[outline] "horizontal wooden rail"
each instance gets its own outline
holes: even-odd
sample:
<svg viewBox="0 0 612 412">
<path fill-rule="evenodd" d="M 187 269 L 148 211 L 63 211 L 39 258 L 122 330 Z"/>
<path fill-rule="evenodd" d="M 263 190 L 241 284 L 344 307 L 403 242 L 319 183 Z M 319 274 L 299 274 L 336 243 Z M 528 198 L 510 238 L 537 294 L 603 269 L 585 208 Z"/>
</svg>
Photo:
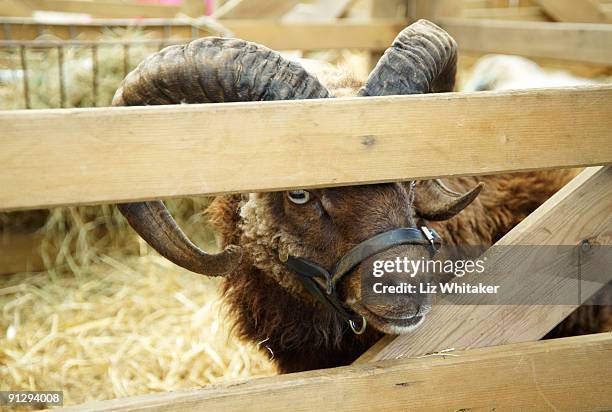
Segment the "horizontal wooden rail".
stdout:
<svg viewBox="0 0 612 412">
<path fill-rule="evenodd" d="M 188 38 L 182 39 L 173 39 L 156 39 L 158 40 L 147 39 L 125 40 L 126 39 L 108 40 L 0 40 L 0 49 L 20 47 L 35 48 L 45 48 L 70 47 L 114 46 L 158 46 L 161 44 L 167 45 L 178 44 L 182 44 L 192 41 Z"/>
<path fill-rule="evenodd" d="M 535 3 L 540 5 L 546 13 L 558 21 L 567 22 L 602 23 L 612 22 L 612 20 L 609 20 L 604 9 L 602 8 L 599 0 L 583 0 L 579 1 L 571 0 L 535 0 Z"/>
<path fill-rule="evenodd" d="M 512 20 L 535 21 L 549 21 L 540 7 L 507 7 L 503 8 L 468 8 L 461 11 L 460 17 L 467 18 L 490 19 Z"/>
<path fill-rule="evenodd" d="M 301 49 L 306 50 L 352 48 L 366 50 L 383 50 L 389 47 L 395 37 L 408 23 L 401 19 L 381 19 L 368 21 L 350 20 L 319 22 L 290 22 L 246 20 L 222 20 L 222 26 L 233 33 L 236 37 L 260 43 L 277 50 Z M 129 27 L 139 27 L 146 31 L 151 32 L 158 38 L 167 38 L 171 37 L 190 38 L 210 35 L 214 30 L 214 26 L 200 25 L 196 19 L 176 19 L 172 20 L 156 19 L 132 20 L 94 20 L 87 22 L 48 23 L 32 19 L 4 18 L 0 20 L 0 35 L 5 40 L 34 40 L 43 33 L 50 33 L 62 39 L 72 39 L 76 33 L 88 39 L 97 39 L 106 28 Z"/>
<path fill-rule="evenodd" d="M 456 93 L 426 95 L 174 106 L 16 111 L 0 111 L 0 210 L 38 208 L 56 205 L 113 202 L 210 194 L 335 186 L 449 176 L 603 164 L 612 163 L 612 86 L 584 87 L 501 92 Z"/>
<path fill-rule="evenodd" d="M 454 36 L 463 51 L 515 54 L 536 57 L 560 59 L 602 64 L 612 64 L 612 25 L 599 24 L 559 23 L 444 18 L 437 21 Z M 406 20 L 390 19 L 375 19 L 370 21 L 349 20 L 318 22 L 284 22 L 264 20 L 222 20 L 223 26 L 237 37 L 257 42 L 278 50 L 301 49 L 305 50 L 351 48 L 376 51 L 386 49 L 400 30 L 409 24 Z M 78 33 L 82 38 L 97 39 L 106 28 L 121 27 L 140 27 L 160 38 L 176 37 L 181 38 L 192 38 L 211 34 L 215 29 L 205 24 L 199 25 L 197 19 L 92 20 L 88 22 L 76 21 L 61 23 L 19 18 L 1 18 L 0 23 L 0 37 L 5 40 L 34 40 L 43 33 L 50 33 L 60 38 L 71 39 Z"/>
<path fill-rule="evenodd" d="M 612 281 L 612 272 L 601 273 L 601 283 L 582 281 L 579 289 L 576 283 L 558 281 L 565 275 L 567 279 L 575 278 L 576 267 L 565 264 L 560 267 L 550 268 L 556 275 L 547 277 L 541 271 L 537 278 L 531 273 L 524 273 L 521 278 L 502 276 L 495 280 L 496 285 L 510 280 L 511 287 L 504 292 L 505 301 L 513 301 L 516 305 L 437 305 L 417 332 L 396 337 L 388 337 L 364 354 L 362 361 L 389 359 L 405 356 L 413 356 L 450 348 L 462 349 L 506 344 L 540 339 L 578 307 L 578 298 L 583 303 L 607 281 Z M 499 246 L 528 245 L 580 245 L 584 239 L 596 245 L 612 245 L 612 220 L 609 215 L 612 210 L 612 167 L 586 169 L 495 244 Z M 517 267 L 526 261 L 532 261 L 542 249 L 518 247 L 514 248 L 491 248 L 484 256 L 494 263 L 493 268 Z M 576 292 L 576 305 L 536 305 L 526 303 L 538 300 L 545 303 L 551 293 L 572 297 Z M 468 275 L 463 280 L 469 283 L 479 281 L 476 277 Z M 500 256 L 494 253 L 513 252 Z"/>
<path fill-rule="evenodd" d="M 186 18 L 164 19 L 159 18 L 137 19 L 69 19 L 60 21 L 32 18 L 0 17 L 0 34 L 3 40 L 34 40 L 43 34 L 49 34 L 57 38 L 67 40 L 76 38 L 94 40 L 102 36 L 105 30 L 121 28 L 140 28 L 148 32 L 155 38 L 189 38 L 210 35 L 210 25 L 198 25 L 199 20 Z"/>
<path fill-rule="evenodd" d="M 64 411 L 245 411 L 364 411 L 427 410 L 463 411 L 472 410 L 608 410 L 612 408 L 612 392 L 609 387 L 612 376 L 612 336 L 607 333 L 539 342 L 535 342 L 433 355 L 415 359 L 404 359 L 256 379 L 195 390 L 145 395 L 130 398 L 93 402 L 79 406 L 65 408 Z"/>
<path fill-rule="evenodd" d="M 215 18 L 224 19 L 279 19 L 292 10 L 301 0 L 230 0 L 221 5 L 214 13 Z"/>
<path fill-rule="evenodd" d="M 485 53 L 513 54 L 534 57 L 548 58 L 577 61 L 600 64 L 612 65 L 612 24 L 562 23 L 532 22 L 492 20 L 460 19 L 445 18 L 436 21 L 454 37 L 462 51 Z"/>
<path fill-rule="evenodd" d="M 285 50 L 296 49 L 303 50 L 336 49 L 349 48 L 353 49 L 379 51 L 384 50 L 389 47 L 399 32 L 409 24 L 405 19 L 376 19 L 364 21 L 343 20 L 322 22 L 296 22 L 245 20 L 226 20 L 220 21 L 224 26 L 234 33 L 236 37 L 256 42 L 277 50 Z"/>
<path fill-rule="evenodd" d="M 103 0 L 89 1 L 75 0 L 0 0 L 0 15 L 7 15 L 27 17 L 31 15 L 33 10 L 72 13 L 87 14 L 93 17 L 122 18 L 130 17 L 159 18 L 170 18 L 182 11 L 180 7 L 170 5 L 142 4 Z M 21 8 L 16 9 L 14 5 L 15 1 L 21 2 Z"/>
<path fill-rule="evenodd" d="M 492 7 L 491 1 L 487 0 L 462 0 L 460 1 L 461 5 L 461 8 L 463 9 L 480 8 L 478 9 Z"/>
</svg>

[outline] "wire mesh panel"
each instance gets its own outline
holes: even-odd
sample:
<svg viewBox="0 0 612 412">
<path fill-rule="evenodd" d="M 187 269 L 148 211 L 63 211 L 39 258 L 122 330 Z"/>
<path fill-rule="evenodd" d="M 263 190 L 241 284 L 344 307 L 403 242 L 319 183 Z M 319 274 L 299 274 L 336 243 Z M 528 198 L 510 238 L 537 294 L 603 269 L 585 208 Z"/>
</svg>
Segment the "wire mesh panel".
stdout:
<svg viewBox="0 0 612 412">
<path fill-rule="evenodd" d="M 112 19 L 83 22 L 71 21 L 44 22 L 36 19 L 18 18 L 0 18 L 0 109 L 26 109 L 86 107 L 108 106 L 122 79 L 141 61 L 149 55 L 169 45 L 186 43 L 192 39 L 211 35 L 229 37 L 233 34 L 211 18 L 203 17 L 195 19 L 185 17 L 181 19 Z"/>
<path fill-rule="evenodd" d="M 8 40 L 0 41 L 0 109 L 29 109 L 109 106 L 115 91 L 119 86 L 122 79 L 141 61 L 149 55 L 169 45 L 187 43 L 190 39 L 167 39 L 149 40 L 101 40 L 97 41 L 75 40 L 44 40 L 22 41 Z"/>
</svg>

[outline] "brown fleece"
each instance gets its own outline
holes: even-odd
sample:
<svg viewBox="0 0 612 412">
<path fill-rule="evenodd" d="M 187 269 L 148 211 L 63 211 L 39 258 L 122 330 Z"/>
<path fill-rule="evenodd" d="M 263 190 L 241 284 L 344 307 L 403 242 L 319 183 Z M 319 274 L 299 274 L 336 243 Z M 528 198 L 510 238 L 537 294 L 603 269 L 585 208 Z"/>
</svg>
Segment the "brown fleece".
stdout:
<svg viewBox="0 0 612 412">
<path fill-rule="evenodd" d="M 220 196 L 213 201 L 208 210 L 212 223 L 220 235 L 220 245 L 239 244 L 245 250 L 245 256 L 239 268 L 224 279 L 222 290 L 226 307 L 235 324 L 235 330 L 242 338 L 259 344 L 261 349 L 270 353 L 282 373 L 337 366 L 349 364 L 380 338 L 382 334 L 369 327 L 363 335 L 354 335 L 336 314 L 320 306 L 283 266 L 279 259 L 279 253 L 289 253 L 309 258 L 329 267 L 352 246 L 377 233 L 399 226 L 414 225 L 413 209 L 405 186 L 400 183 L 314 190 L 310 193 L 317 199 L 299 207 L 288 202 L 286 192 Z M 444 183 L 459 192 L 466 192 L 481 180 L 487 185 L 481 195 L 459 215 L 444 222 L 429 222 L 440 234 L 447 244 L 492 245 L 576 175 L 577 170 L 558 170 L 447 179 Z M 560 336 L 564 334 L 589 333 L 612 329 L 612 313 L 608 307 L 586 306 L 580 308 L 549 335 Z M 329 87 L 349 87 L 355 94 L 363 82 L 344 70 L 334 77 L 327 74 L 319 79 Z"/>
</svg>

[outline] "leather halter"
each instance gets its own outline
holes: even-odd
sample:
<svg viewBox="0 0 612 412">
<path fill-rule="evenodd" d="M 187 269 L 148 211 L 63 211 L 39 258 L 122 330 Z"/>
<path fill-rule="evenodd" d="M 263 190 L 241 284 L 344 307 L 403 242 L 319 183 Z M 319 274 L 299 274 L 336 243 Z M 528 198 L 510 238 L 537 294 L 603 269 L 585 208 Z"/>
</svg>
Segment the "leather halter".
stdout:
<svg viewBox="0 0 612 412">
<path fill-rule="evenodd" d="M 316 263 L 303 258 L 289 255 L 284 261 L 286 267 L 293 272 L 313 297 L 329 308 L 333 310 L 341 317 L 348 322 L 354 333 L 359 334 L 365 332 L 366 322 L 365 318 L 344 307 L 336 293 L 336 285 L 342 278 L 363 261 L 394 246 L 410 244 L 423 246 L 429 251 L 431 258 L 437 252 L 442 242 L 438 234 L 425 226 L 418 228 L 398 228 L 379 234 L 356 245 L 337 261 L 331 272 Z M 363 321 L 359 329 L 356 325 L 359 320 Z"/>
</svg>

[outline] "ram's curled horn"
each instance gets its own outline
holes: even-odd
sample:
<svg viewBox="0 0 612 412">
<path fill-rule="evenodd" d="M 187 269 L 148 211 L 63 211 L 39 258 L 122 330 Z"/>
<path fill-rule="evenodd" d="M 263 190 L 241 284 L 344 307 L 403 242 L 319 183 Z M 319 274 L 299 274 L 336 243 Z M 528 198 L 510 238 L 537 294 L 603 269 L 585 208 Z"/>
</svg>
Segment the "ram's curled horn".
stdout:
<svg viewBox="0 0 612 412">
<path fill-rule="evenodd" d="M 426 20 L 419 20 L 402 31 L 386 51 L 370 75 L 366 84 L 360 91 L 360 96 L 404 95 L 454 91 L 457 59 L 457 45 L 453 38 L 441 28 Z M 478 195 L 483 187 L 482 182 L 463 196 L 449 189 L 439 180 L 420 181 L 416 186 L 415 207 L 420 216 L 430 220 L 445 220 L 454 216 L 470 204 Z"/>
<path fill-rule="evenodd" d="M 415 208 L 418 215 L 428 220 L 437 221 L 449 219 L 456 215 L 474 201 L 484 187 L 482 182 L 477 185 L 472 189 L 464 194 L 458 193 L 450 189 L 439 179 L 418 181 L 415 188 L 416 191 L 414 203 Z"/>
<path fill-rule="evenodd" d="M 128 75 L 116 93 L 112 104 L 116 106 L 157 105 L 191 103 L 211 103 L 249 101 L 287 100 L 331 97 L 330 93 L 320 82 L 297 63 L 284 59 L 280 54 L 260 45 L 242 40 L 210 37 L 196 40 L 186 45 L 168 47 L 144 60 L 137 68 Z"/>
<path fill-rule="evenodd" d="M 387 49 L 370 75 L 365 85 L 360 91 L 360 96 L 402 95 L 452 91 L 454 87 L 457 61 L 457 45 L 453 38 L 441 28 L 426 20 L 420 20 L 406 28 L 396 37 L 391 47 Z"/>
<path fill-rule="evenodd" d="M 240 263 L 242 252 L 238 246 L 230 246 L 218 254 L 208 254 L 192 243 L 176 223 L 161 200 L 148 202 L 131 203 L 116 205 L 128 222 L 141 237 L 159 253 L 174 263 L 193 272 L 211 276 L 222 275 L 234 268 Z"/>
<path fill-rule="evenodd" d="M 113 99 L 113 106 L 158 105 L 171 104 L 302 99 L 331 97 L 330 92 L 314 77 L 298 64 L 287 60 L 274 51 L 253 43 L 235 39 L 203 38 L 182 46 L 171 46 L 149 57 L 126 77 Z M 238 246 L 230 246 L 218 254 L 207 254 L 191 242 L 176 223 L 161 201 L 122 204 L 118 207 L 135 231 L 160 254 L 178 265 L 195 272 L 210 276 L 226 274 L 236 268 L 240 261 L 242 253 Z"/>
</svg>

